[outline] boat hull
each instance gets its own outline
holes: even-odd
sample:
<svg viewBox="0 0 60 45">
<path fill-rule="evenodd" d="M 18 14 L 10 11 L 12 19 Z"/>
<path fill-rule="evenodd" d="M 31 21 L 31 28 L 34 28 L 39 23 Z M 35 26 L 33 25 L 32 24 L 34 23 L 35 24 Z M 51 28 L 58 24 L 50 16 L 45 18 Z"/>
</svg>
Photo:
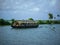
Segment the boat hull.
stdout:
<svg viewBox="0 0 60 45">
<path fill-rule="evenodd" d="M 13 28 L 37 28 L 39 26 L 37 25 L 35 26 L 10 26 Z"/>
</svg>

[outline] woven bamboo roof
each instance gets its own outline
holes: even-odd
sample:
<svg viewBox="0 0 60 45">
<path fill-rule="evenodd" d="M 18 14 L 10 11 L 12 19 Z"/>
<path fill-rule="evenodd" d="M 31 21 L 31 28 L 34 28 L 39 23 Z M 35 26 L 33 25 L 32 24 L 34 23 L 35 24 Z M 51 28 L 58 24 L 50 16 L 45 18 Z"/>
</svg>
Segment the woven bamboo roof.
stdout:
<svg viewBox="0 0 60 45">
<path fill-rule="evenodd" d="M 17 22 L 22 23 L 38 23 L 36 21 L 30 20 L 20 20 Z"/>
</svg>

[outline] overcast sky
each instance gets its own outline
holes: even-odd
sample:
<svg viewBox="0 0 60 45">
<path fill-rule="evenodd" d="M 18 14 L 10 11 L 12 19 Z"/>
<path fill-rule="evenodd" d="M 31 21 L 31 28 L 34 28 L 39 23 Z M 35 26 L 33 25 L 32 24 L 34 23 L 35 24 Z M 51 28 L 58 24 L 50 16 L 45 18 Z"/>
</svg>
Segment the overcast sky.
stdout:
<svg viewBox="0 0 60 45">
<path fill-rule="evenodd" d="M 12 19 L 25 19 L 32 18 L 36 20 L 39 19 L 45 20 L 48 19 L 48 13 L 52 13 L 54 16 L 55 18 L 58 13 L 60 16 L 60 0 L 0 0 L 0 18 L 9 19 L 7 20 Z M 60 19 L 60 18 L 56 18 L 56 19 Z"/>
</svg>

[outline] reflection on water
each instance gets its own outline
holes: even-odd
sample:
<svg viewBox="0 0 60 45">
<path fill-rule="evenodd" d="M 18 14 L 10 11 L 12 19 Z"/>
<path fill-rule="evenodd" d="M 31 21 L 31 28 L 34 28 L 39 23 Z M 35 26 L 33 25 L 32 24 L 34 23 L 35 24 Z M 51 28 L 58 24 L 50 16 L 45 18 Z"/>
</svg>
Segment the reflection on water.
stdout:
<svg viewBox="0 0 60 45">
<path fill-rule="evenodd" d="M 47 25 L 49 26 L 46 25 L 44 26 L 39 26 L 39 28 L 48 28 L 54 31 L 55 31 L 56 27 L 53 25 Z"/>
<path fill-rule="evenodd" d="M 18 29 L 16 28 L 17 29 L 12 28 L 9 26 L 0 26 L 0 45 L 60 45 L 60 24 L 50 25 L 45 25 L 47 24 L 43 25 L 39 25 L 39 27 L 37 28 L 22 28 L 24 29 L 20 28 L 22 29 Z"/>
</svg>

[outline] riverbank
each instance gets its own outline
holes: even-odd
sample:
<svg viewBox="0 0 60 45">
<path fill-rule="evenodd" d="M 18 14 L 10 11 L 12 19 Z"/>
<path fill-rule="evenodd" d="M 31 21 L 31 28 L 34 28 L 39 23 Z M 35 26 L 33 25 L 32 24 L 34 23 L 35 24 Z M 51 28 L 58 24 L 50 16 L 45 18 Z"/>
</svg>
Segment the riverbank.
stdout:
<svg viewBox="0 0 60 45">
<path fill-rule="evenodd" d="M 33 20 L 35 21 L 39 24 L 60 24 L 60 20 Z M 15 19 L 11 20 L 8 20 L 0 19 L 0 26 L 9 25 L 10 25 L 15 21 L 19 21 L 17 20 L 13 20 Z M 20 21 L 21 21 L 21 20 L 20 19 Z"/>
</svg>

